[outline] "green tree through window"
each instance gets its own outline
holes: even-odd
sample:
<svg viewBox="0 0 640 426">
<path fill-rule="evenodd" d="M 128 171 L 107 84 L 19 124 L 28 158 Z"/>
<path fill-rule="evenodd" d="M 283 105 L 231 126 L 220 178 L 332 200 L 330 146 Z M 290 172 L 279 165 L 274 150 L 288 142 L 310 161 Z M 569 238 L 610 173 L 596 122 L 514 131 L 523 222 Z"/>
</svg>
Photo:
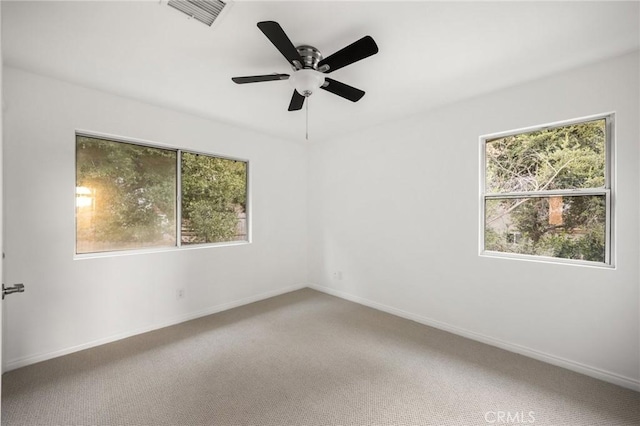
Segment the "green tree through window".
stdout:
<svg viewBox="0 0 640 426">
<path fill-rule="evenodd" d="M 178 235 L 182 244 L 194 244 L 246 240 L 247 163 L 205 155 L 119 142 L 80 135 L 76 136 L 76 252 L 80 254 L 151 247 L 178 246 Z M 176 217 L 179 195 L 181 200 L 181 228 L 177 229 Z M 180 158 L 181 186 L 177 188 L 178 164 Z"/>
<path fill-rule="evenodd" d="M 76 193 L 77 253 L 83 253 L 175 245 L 176 152 L 143 146 L 78 136 L 76 144 Z"/>
<path fill-rule="evenodd" d="M 607 261 L 607 219 L 609 190 L 607 179 L 608 117 L 600 119 L 484 140 L 485 156 L 484 220 L 484 251 L 512 253 L 591 261 L 603 263 Z"/>
<path fill-rule="evenodd" d="M 246 191 L 247 171 L 245 162 L 237 161 L 197 154 L 183 153 L 181 165 L 182 199 L 182 244 L 191 244 L 229 241 L 246 239 Z"/>
</svg>

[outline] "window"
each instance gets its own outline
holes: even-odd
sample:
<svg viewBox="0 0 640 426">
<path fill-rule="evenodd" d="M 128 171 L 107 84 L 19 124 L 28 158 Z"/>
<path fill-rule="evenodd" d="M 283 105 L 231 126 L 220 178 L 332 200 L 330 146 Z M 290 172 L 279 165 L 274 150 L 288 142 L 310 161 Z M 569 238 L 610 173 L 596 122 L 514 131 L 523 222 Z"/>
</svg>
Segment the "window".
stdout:
<svg viewBox="0 0 640 426">
<path fill-rule="evenodd" d="M 76 135 L 76 253 L 81 254 L 156 247 L 166 247 L 235 241 L 247 241 L 247 162 L 182 151 L 109 140 L 83 135 Z"/>
<path fill-rule="evenodd" d="M 206 155 L 183 152 L 181 156 L 181 179 L 182 231 L 181 239 L 182 245 L 240 240 L 246 239 L 246 200 L 247 194 L 246 175 L 246 163 Z"/>
<path fill-rule="evenodd" d="M 482 149 L 482 161 L 481 250 L 483 254 L 523 258 L 542 257 L 570 262 L 612 265 L 611 228 L 611 171 L 613 115 L 604 115 L 535 129 L 481 137 Z"/>
</svg>

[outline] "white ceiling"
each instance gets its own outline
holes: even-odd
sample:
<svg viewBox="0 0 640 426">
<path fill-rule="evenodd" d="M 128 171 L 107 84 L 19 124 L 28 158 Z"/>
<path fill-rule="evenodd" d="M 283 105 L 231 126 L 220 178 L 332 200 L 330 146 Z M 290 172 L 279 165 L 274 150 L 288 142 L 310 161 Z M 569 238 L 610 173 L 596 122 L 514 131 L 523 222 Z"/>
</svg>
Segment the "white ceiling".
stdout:
<svg viewBox="0 0 640 426">
<path fill-rule="evenodd" d="M 158 0 L 115 2 L 2 1 L 2 39 L 5 64 L 91 87 L 294 140 L 304 139 L 305 111 L 287 112 L 292 90 L 286 81 L 238 85 L 231 82 L 233 76 L 291 72 L 287 62 L 255 25 L 260 20 L 274 20 L 280 23 L 294 44 L 312 44 L 327 56 L 365 35 L 372 35 L 379 47 L 379 54 L 332 73 L 330 77 L 366 91 L 365 97 L 355 104 L 321 90 L 310 98 L 310 139 L 322 140 L 536 78 L 639 48 L 640 2 L 417 2 L 231 1 L 211 28 L 189 18 Z"/>
</svg>

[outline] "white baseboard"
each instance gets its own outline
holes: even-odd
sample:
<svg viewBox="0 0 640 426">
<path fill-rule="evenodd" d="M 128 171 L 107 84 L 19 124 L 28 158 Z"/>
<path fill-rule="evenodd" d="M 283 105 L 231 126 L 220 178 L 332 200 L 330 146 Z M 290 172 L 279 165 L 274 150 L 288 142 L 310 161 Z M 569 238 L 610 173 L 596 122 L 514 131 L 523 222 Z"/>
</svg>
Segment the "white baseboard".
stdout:
<svg viewBox="0 0 640 426">
<path fill-rule="evenodd" d="M 78 345 L 46 353 L 9 360 L 5 362 L 2 371 L 3 373 L 12 370 L 39 362 L 109 343 L 136 335 L 159 329 L 227 310 L 301 289 L 307 287 L 307 285 L 301 284 L 287 287 L 252 296 L 238 300 L 217 305 L 198 311 L 174 317 L 164 321 L 130 331 L 120 333 Z"/>
<path fill-rule="evenodd" d="M 439 321 L 379 303 L 338 290 L 310 283 L 309 288 L 347 300 L 429 326 L 477 341 L 563 368 L 630 389 L 640 391 L 640 381 L 635 379 L 626 377 L 564 358 L 549 354 L 540 351 L 471 331 Z"/>
</svg>

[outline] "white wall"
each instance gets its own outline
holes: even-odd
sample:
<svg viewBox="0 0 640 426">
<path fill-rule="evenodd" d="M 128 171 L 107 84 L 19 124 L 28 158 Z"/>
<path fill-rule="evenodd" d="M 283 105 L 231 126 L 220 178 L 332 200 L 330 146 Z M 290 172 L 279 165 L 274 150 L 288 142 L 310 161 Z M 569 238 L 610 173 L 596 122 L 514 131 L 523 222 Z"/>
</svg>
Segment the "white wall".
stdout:
<svg viewBox="0 0 640 426">
<path fill-rule="evenodd" d="M 429 112 L 420 113 L 405 120 L 373 128 L 326 143 L 313 144 L 310 154 L 309 177 L 309 239 L 310 279 L 319 289 L 586 373 L 630 387 L 640 388 L 639 271 L 639 57 L 638 52 Z M 479 135 L 609 112 L 616 111 L 616 176 L 616 269 L 611 269 L 482 257 L 478 256 L 479 212 Z M 341 281 L 333 274 L 342 271 Z"/>
<path fill-rule="evenodd" d="M 5 283 L 24 282 L 27 292 L 5 300 L 5 367 L 10 369 L 71 351 L 303 286 L 307 281 L 307 182 L 307 144 L 278 140 L 225 125 L 151 106 L 17 70 L 9 68 L 5 70 L 5 144 L 3 172 L 5 180 Z M 246 159 L 250 161 L 253 240 L 251 244 L 74 260 L 75 146 L 74 131 L 80 129 Z M 177 301 L 177 287 L 185 288 L 186 298 Z"/>
</svg>

